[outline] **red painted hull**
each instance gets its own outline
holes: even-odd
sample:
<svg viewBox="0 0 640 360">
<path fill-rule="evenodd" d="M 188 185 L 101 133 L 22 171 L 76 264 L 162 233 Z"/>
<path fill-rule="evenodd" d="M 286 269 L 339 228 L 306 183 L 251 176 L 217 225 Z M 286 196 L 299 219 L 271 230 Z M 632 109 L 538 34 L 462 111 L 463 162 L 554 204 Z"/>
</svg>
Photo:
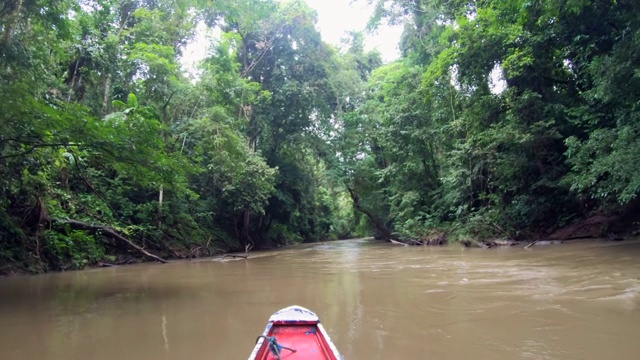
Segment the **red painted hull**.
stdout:
<svg viewBox="0 0 640 360">
<path fill-rule="evenodd" d="M 307 309 L 297 306 L 293 306 L 276 312 L 271 318 L 263 334 L 258 340 L 249 360 L 279 360 L 278 355 L 273 349 L 273 338 L 278 346 L 282 346 L 279 350 L 281 360 L 294 360 L 298 359 L 311 360 L 343 360 L 327 334 L 316 315 Z"/>
</svg>

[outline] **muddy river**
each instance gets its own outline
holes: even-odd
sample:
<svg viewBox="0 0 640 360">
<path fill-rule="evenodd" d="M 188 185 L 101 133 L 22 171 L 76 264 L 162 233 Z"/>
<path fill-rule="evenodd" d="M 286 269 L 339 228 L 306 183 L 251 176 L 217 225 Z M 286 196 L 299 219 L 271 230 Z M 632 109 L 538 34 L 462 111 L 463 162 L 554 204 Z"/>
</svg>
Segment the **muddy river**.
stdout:
<svg viewBox="0 0 640 360">
<path fill-rule="evenodd" d="M 355 240 L 290 247 L 286 249 L 254 254 L 255 258 L 226 261 L 211 259 L 127 266 L 34 276 L 0 278 L 0 359 L 15 360 L 191 360 L 246 359 L 272 312 L 295 303 L 315 311 L 345 359 L 640 359 L 640 242 L 579 242 L 527 249 L 513 248 L 483 250 L 458 247 L 403 247 L 366 240 Z"/>
</svg>

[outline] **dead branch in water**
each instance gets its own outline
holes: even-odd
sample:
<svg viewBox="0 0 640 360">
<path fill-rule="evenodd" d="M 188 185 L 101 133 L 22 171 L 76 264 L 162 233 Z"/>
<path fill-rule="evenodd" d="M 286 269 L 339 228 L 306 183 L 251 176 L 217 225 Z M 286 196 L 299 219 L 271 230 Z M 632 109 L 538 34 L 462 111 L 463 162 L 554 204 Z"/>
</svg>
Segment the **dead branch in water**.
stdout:
<svg viewBox="0 0 640 360">
<path fill-rule="evenodd" d="M 245 247 L 245 255 L 225 254 L 222 258 L 223 261 L 226 257 L 235 258 L 242 258 L 247 259 L 249 255 L 249 249 L 250 251 L 253 247 L 253 245 L 251 244 L 247 244 Z"/>
<path fill-rule="evenodd" d="M 230 254 L 226 254 L 222 257 L 222 261 L 223 260 L 228 257 L 231 258 L 240 258 L 247 259 L 248 256 L 246 255 L 240 255 Z"/>
<path fill-rule="evenodd" d="M 524 247 L 524 249 L 527 249 L 533 246 L 540 241 L 542 240 L 536 240 L 532 242 L 531 243 Z"/>
<path fill-rule="evenodd" d="M 401 242 L 391 239 L 388 240 L 393 244 L 403 246 L 408 246 L 410 245 L 402 242 Z"/>
</svg>

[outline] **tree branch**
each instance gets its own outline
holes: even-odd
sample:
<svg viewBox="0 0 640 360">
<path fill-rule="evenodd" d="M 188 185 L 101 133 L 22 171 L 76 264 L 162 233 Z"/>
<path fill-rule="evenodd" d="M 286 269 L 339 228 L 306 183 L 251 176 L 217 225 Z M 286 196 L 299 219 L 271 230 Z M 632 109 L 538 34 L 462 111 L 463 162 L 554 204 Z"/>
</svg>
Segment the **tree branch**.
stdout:
<svg viewBox="0 0 640 360">
<path fill-rule="evenodd" d="M 32 144 L 30 148 L 28 150 L 21 152 L 0 156 L 0 159 L 5 159 L 22 156 L 27 155 L 34 152 L 37 148 L 46 147 L 69 146 L 79 146 L 82 144 L 70 143 L 40 143 L 38 144 Z M 30 143 L 28 142 L 21 142 L 24 144 Z"/>
<path fill-rule="evenodd" d="M 96 232 L 100 231 L 104 234 L 110 237 L 125 243 L 130 247 L 136 250 L 145 256 L 151 259 L 158 261 L 162 263 L 167 263 L 167 261 L 147 251 L 143 248 L 124 237 L 118 233 L 112 227 L 88 223 L 76 220 L 49 219 L 50 221 L 55 222 L 61 224 L 67 224 L 74 228 Z"/>
</svg>

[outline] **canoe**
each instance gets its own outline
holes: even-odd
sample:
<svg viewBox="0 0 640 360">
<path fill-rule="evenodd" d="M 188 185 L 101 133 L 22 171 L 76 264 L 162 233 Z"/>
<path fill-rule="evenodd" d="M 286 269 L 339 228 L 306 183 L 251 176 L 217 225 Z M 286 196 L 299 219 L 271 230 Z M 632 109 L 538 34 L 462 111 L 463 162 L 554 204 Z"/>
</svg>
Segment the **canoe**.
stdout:
<svg viewBox="0 0 640 360">
<path fill-rule="evenodd" d="M 255 347 L 248 360 L 294 360 L 298 359 L 311 360 L 339 360 L 343 359 L 329 337 L 316 314 L 306 308 L 298 306 L 291 306 L 275 312 L 270 318 L 263 334 L 257 338 Z"/>
</svg>

